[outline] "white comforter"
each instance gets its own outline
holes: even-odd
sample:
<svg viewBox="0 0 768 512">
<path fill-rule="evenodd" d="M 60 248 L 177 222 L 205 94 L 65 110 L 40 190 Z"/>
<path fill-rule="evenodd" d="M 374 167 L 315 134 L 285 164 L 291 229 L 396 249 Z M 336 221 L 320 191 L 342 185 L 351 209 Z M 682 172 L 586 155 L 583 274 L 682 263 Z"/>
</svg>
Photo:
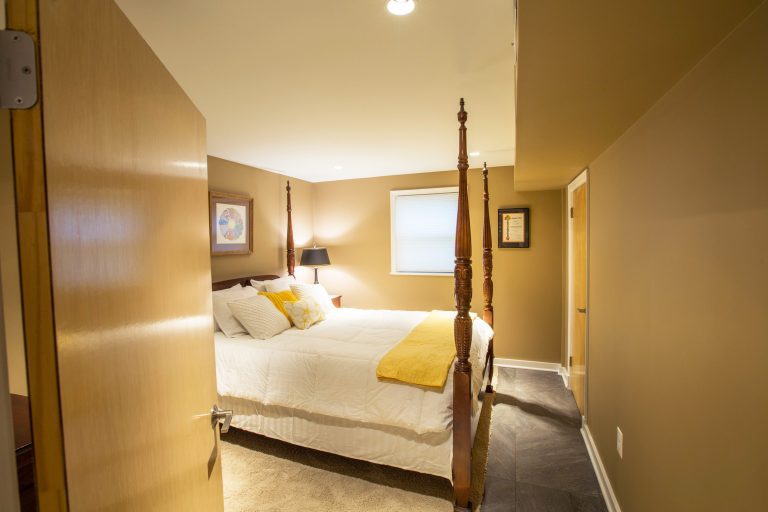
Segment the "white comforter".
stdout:
<svg viewBox="0 0 768 512">
<path fill-rule="evenodd" d="M 304 331 L 292 328 L 268 340 L 256 340 L 246 335 L 230 339 L 218 331 L 215 336 L 218 394 L 250 400 L 266 405 L 275 405 L 299 409 L 307 412 L 374 424 L 400 427 L 419 433 L 444 431 L 452 425 L 452 396 L 453 386 L 452 369 L 442 392 L 406 384 L 380 381 L 376 376 L 376 368 L 381 358 L 427 316 L 426 312 L 349 309 L 337 309 L 324 321 Z M 470 358 L 473 369 L 473 387 L 476 391 L 482 384 L 482 372 L 489 341 L 493 335 L 491 327 L 481 319 L 475 317 Z"/>
</svg>

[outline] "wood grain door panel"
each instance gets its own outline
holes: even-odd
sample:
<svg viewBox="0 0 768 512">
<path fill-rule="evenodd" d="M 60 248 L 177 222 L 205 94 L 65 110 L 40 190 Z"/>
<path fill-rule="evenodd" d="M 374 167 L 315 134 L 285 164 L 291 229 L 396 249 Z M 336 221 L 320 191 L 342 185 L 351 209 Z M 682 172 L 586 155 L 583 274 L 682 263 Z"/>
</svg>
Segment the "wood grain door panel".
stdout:
<svg viewBox="0 0 768 512">
<path fill-rule="evenodd" d="M 570 371 L 570 382 L 572 391 L 578 407 L 582 415 L 585 415 L 586 346 L 587 310 L 587 185 L 584 184 L 575 189 L 572 196 L 573 214 L 572 224 L 573 246 L 573 294 L 571 302 L 571 331 L 572 335 L 571 346 L 571 353 L 572 359 Z"/>
<path fill-rule="evenodd" d="M 112 0 L 39 0 L 40 59 L 42 71 L 42 108 L 45 170 L 52 293 L 68 502 L 70 510 L 149 510 L 222 511 L 223 499 L 217 430 L 211 426 L 210 410 L 216 399 L 210 294 L 210 262 L 208 242 L 206 138 L 204 118 Z"/>
</svg>

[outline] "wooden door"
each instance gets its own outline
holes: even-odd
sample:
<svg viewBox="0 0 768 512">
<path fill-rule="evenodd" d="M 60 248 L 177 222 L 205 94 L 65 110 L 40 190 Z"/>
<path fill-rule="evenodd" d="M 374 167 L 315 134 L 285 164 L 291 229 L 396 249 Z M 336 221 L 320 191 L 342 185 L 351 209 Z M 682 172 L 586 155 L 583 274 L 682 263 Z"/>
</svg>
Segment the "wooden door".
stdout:
<svg viewBox="0 0 768 512">
<path fill-rule="evenodd" d="M 206 139 L 204 118 L 112 0 L 10 0 L 9 24 L 39 37 L 42 101 L 32 110 L 13 112 L 15 171 L 17 180 L 20 254 L 35 447 L 38 456 L 37 475 L 41 510 L 70 510 L 222 511 L 223 501 L 218 434 L 209 416 L 216 397 L 210 294 L 210 264 L 208 242 Z"/>
<path fill-rule="evenodd" d="M 581 415 L 585 414 L 586 343 L 587 309 L 587 184 L 585 183 L 574 190 L 572 194 L 573 211 L 572 216 L 572 274 L 571 321 L 571 343 L 570 382 L 572 391 Z"/>
</svg>

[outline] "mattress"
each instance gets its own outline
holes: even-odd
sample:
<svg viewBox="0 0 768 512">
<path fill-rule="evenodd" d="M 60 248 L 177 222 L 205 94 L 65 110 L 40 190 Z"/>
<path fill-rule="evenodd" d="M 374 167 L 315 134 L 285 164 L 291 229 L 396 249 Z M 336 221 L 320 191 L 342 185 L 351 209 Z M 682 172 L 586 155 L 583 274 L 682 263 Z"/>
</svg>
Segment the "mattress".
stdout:
<svg viewBox="0 0 768 512">
<path fill-rule="evenodd" d="M 358 422 L 307 413 L 277 406 L 264 406 L 255 402 L 231 397 L 219 397 L 218 403 L 222 408 L 234 410 L 231 426 L 244 430 L 297 445 L 352 458 L 451 479 L 452 471 L 453 435 L 451 430 L 436 433 L 418 434 L 394 427 L 362 425 Z M 473 420 L 473 438 L 478 419 L 479 413 Z M 227 440 L 226 433 L 221 438 Z"/>
<path fill-rule="evenodd" d="M 428 315 L 424 312 L 341 308 L 332 312 L 326 320 L 306 330 L 290 329 L 268 340 L 256 340 L 246 335 L 229 339 L 220 332 L 215 333 L 217 383 L 219 396 L 255 402 L 261 406 L 278 407 L 300 411 L 313 415 L 384 427 L 393 427 L 418 434 L 439 433 L 450 429 L 452 424 L 452 401 L 453 379 L 451 370 L 443 390 L 430 389 L 401 383 L 380 381 L 376 376 L 376 368 L 381 358 Z M 475 395 L 482 385 L 484 360 L 493 331 L 482 319 L 474 318 L 470 359 L 473 369 L 472 386 Z"/>
</svg>

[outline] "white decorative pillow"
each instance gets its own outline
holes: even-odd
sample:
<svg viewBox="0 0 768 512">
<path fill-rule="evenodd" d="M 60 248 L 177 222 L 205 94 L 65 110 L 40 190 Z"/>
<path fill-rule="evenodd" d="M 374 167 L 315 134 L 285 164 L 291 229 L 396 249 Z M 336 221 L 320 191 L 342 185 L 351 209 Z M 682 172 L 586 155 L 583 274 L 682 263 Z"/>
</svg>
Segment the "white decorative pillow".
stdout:
<svg viewBox="0 0 768 512">
<path fill-rule="evenodd" d="M 227 305 L 237 319 L 246 329 L 251 336 L 256 339 L 268 339 L 282 332 L 290 327 L 290 323 L 284 314 L 279 311 L 265 296 L 255 296 L 236 300 L 228 302 Z"/>
<path fill-rule="evenodd" d="M 290 276 L 280 278 L 263 282 L 267 292 L 279 292 L 283 291 L 290 290 L 290 286 L 296 282 L 294 277 Z"/>
<path fill-rule="evenodd" d="M 290 285 L 291 290 L 299 300 L 310 298 L 314 299 L 319 305 L 326 316 L 335 309 L 332 300 L 324 287 L 319 284 L 307 284 L 299 283 Z"/>
<path fill-rule="evenodd" d="M 258 291 L 264 292 L 267 291 L 266 288 L 265 283 L 268 281 L 263 281 L 253 280 L 254 279 L 250 280 L 250 285 Z"/>
<path fill-rule="evenodd" d="M 235 291 L 239 290 L 243 288 L 241 284 L 237 284 L 227 289 L 215 291 L 211 292 L 213 297 L 225 295 L 230 294 Z M 221 329 L 214 315 L 214 332 L 220 332 Z"/>
<path fill-rule="evenodd" d="M 246 331 L 233 315 L 231 311 L 227 306 L 228 301 L 254 296 L 258 295 L 258 291 L 251 287 L 243 287 L 239 284 L 228 289 L 213 292 L 212 297 L 214 318 L 217 325 L 224 334 L 229 337 L 245 333 Z"/>
<path fill-rule="evenodd" d="M 283 304 L 294 325 L 299 329 L 306 329 L 316 323 L 325 319 L 325 316 L 321 307 L 312 297 L 294 302 L 284 302 Z"/>
</svg>

